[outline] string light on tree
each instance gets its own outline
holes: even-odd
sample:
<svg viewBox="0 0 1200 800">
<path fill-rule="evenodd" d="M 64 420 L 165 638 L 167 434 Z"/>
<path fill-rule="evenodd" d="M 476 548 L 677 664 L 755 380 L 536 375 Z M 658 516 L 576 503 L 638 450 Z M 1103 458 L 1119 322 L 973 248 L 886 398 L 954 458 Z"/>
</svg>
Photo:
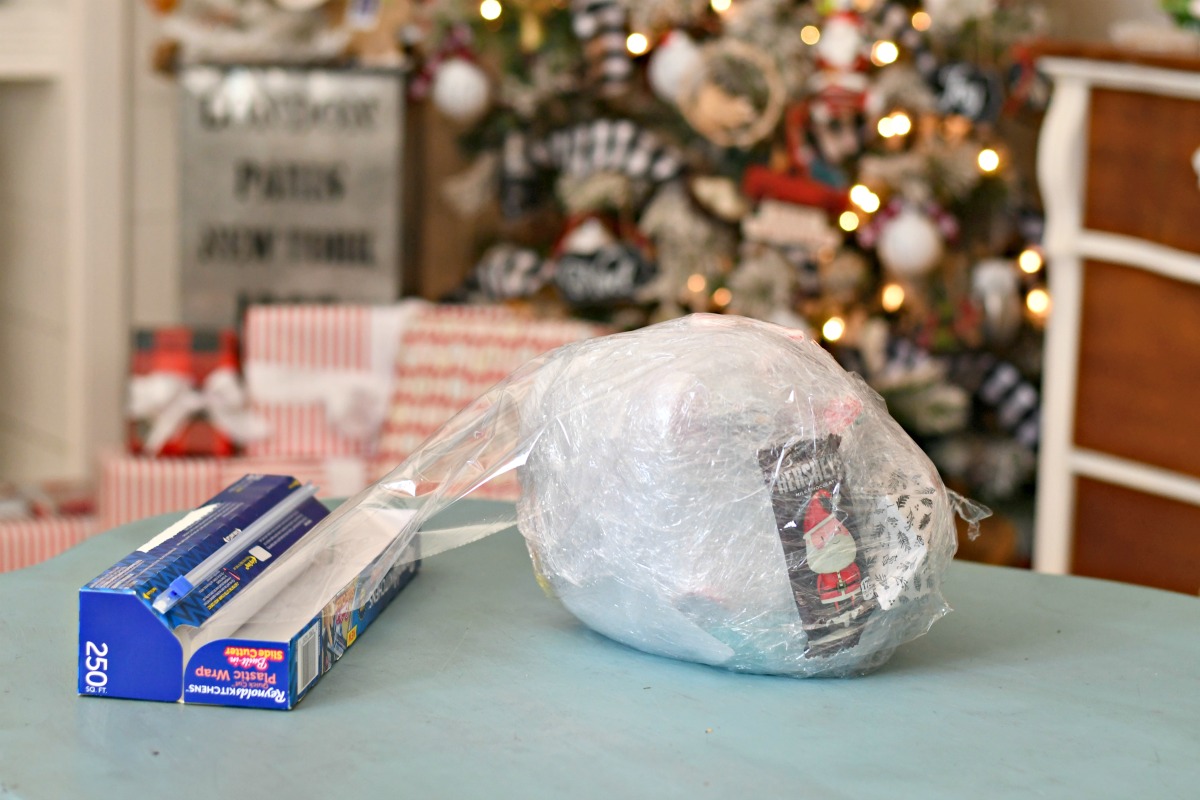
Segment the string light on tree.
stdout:
<svg viewBox="0 0 1200 800">
<path fill-rule="evenodd" d="M 896 44 L 887 40 L 876 41 L 871 50 L 871 60 L 877 66 L 881 67 L 889 65 L 895 62 L 900 54 Z"/>
<path fill-rule="evenodd" d="M 994 172 L 999 168 L 1000 162 L 1000 157 L 997 151 L 991 148 L 985 148 L 980 151 L 977 159 L 978 167 L 985 173 L 990 173 Z"/>
<path fill-rule="evenodd" d="M 911 22 L 914 29 L 920 32 L 928 31 L 932 25 L 932 18 L 926 11 L 917 11 L 912 16 Z"/>
<path fill-rule="evenodd" d="M 845 320 L 838 316 L 832 316 L 822 325 L 822 335 L 828 341 L 835 342 L 841 339 L 845 332 L 846 328 Z"/>
<path fill-rule="evenodd" d="M 1050 297 L 1047 291 L 1041 288 L 1035 288 L 1029 292 L 1026 298 L 1026 307 L 1035 317 L 1044 318 L 1049 313 L 1051 303 Z"/>
<path fill-rule="evenodd" d="M 729 305 L 732 300 L 732 292 L 727 288 L 722 287 L 716 290 L 712 296 L 713 303 L 719 308 L 723 308 Z"/>
<path fill-rule="evenodd" d="M 903 112 L 895 112 L 880 119 L 877 125 L 877 129 L 880 135 L 884 138 L 889 138 L 907 135 L 912 129 L 912 122 L 910 117 Z"/>
<path fill-rule="evenodd" d="M 480 16 L 487 21 L 493 21 L 499 18 L 503 10 L 499 0 L 482 0 L 479 7 Z"/>
<path fill-rule="evenodd" d="M 860 221 L 858 215 L 852 211 L 844 211 L 839 217 L 838 223 L 840 228 L 844 231 L 849 232 L 853 232 L 859 227 Z"/>
<path fill-rule="evenodd" d="M 686 283 L 687 289 L 691 292 L 698 294 L 704 292 L 707 286 L 707 281 L 705 277 L 698 273 L 693 273 L 688 279 Z"/>
<path fill-rule="evenodd" d="M 857 184 L 851 188 L 849 195 L 852 202 L 865 212 L 869 213 L 873 213 L 880 208 L 880 198 L 866 186 L 861 184 Z"/>
<path fill-rule="evenodd" d="M 649 48 L 649 42 L 647 38 L 644 34 L 638 32 L 634 32 L 629 34 L 626 40 L 626 47 L 629 53 L 635 56 L 639 56 L 647 52 Z"/>
<path fill-rule="evenodd" d="M 801 29 L 800 34 L 801 41 L 805 44 L 811 46 L 816 45 L 820 40 L 820 29 L 813 25 L 806 25 Z"/>
<path fill-rule="evenodd" d="M 718 14 L 723 14 L 730 10 L 732 4 L 732 0 L 711 0 L 710 3 L 711 8 Z"/>
<path fill-rule="evenodd" d="M 1032 248 L 1027 248 L 1018 255 L 1018 264 L 1021 270 L 1027 274 L 1035 274 L 1044 266 L 1044 260 L 1040 252 Z"/>
<path fill-rule="evenodd" d="M 893 313 L 899 310 L 903 305 L 905 298 L 905 292 L 902 286 L 897 283 L 890 283 L 884 286 L 881 295 L 881 304 L 884 310 L 889 313 Z"/>
</svg>

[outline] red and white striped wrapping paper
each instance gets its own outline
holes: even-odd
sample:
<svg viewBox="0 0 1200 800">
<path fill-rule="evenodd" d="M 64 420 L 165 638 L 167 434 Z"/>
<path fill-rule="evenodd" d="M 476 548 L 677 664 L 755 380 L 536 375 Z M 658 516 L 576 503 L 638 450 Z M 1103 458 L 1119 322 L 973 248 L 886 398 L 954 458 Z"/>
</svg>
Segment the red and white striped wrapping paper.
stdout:
<svg viewBox="0 0 1200 800">
<path fill-rule="evenodd" d="M 378 454 L 399 463 L 456 413 L 530 359 L 568 343 L 612 332 L 602 326 L 574 320 L 533 320 L 501 307 L 479 306 L 433 306 L 421 311 L 402 334 L 396 362 L 391 408 L 384 424 Z M 515 500 L 519 491 L 514 474 L 499 477 L 476 491 L 474 497 Z"/>
<path fill-rule="evenodd" d="M 63 517 L 49 517 L 36 519 L 0 521 L 0 573 L 23 568 L 46 560 L 82 542 L 102 529 L 98 517 L 91 515 Z"/>
<path fill-rule="evenodd" d="M 364 456 L 374 453 L 391 390 L 395 355 L 402 330 L 415 313 L 426 305 L 423 301 L 411 300 L 391 305 L 256 305 L 247 310 L 243 334 L 243 367 L 251 408 L 268 421 L 273 432 L 267 439 L 247 445 L 247 456 Z"/>
<path fill-rule="evenodd" d="M 389 460 L 357 457 L 307 458 L 301 457 L 167 458 L 160 459 L 117 454 L 102 459 L 99 504 L 99 522 L 103 530 L 151 516 L 187 510 L 197 507 L 246 474 L 271 474 L 290 475 L 303 482 L 311 482 L 318 487 L 317 497 L 322 499 L 343 498 L 354 494 L 389 471 L 394 465 Z"/>
</svg>

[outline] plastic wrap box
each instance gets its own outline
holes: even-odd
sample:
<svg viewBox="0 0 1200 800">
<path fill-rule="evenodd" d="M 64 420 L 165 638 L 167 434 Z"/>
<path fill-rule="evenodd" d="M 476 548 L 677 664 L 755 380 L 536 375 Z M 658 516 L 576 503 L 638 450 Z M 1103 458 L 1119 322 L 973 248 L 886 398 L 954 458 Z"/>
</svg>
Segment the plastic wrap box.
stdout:
<svg viewBox="0 0 1200 800">
<path fill-rule="evenodd" d="M 415 553 L 406 555 L 380 585 L 385 588 L 355 603 L 360 588 L 396 531 L 367 530 L 329 546 L 305 537 L 329 512 L 323 503 L 310 497 L 231 556 L 209 578 L 196 578 L 196 588 L 163 615 L 152 603 L 177 578 L 194 570 L 237 534 L 298 489 L 300 483 L 290 476 L 247 475 L 163 530 L 81 588 L 77 687 L 81 695 L 280 709 L 292 709 L 418 571 Z"/>
</svg>

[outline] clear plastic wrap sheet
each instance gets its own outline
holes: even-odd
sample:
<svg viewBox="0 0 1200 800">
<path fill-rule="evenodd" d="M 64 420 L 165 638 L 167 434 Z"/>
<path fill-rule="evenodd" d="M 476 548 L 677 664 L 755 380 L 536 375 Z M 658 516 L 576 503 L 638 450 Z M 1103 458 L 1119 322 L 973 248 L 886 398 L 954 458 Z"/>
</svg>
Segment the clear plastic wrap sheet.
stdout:
<svg viewBox="0 0 1200 800">
<path fill-rule="evenodd" d="M 856 376 L 843 371 L 823 348 L 793 331 L 739 317 L 696 315 L 639 330 L 571 344 L 534 360 L 464 409 L 391 473 L 337 509 L 306 542 L 309 571 L 326 569 L 354 542 L 384 538 L 391 543 L 372 566 L 372 578 L 359 589 L 360 601 L 375 591 L 398 562 L 432 556 L 517 524 L 528 546 L 538 581 L 581 621 L 602 634 L 640 650 L 740 671 L 806 676 L 862 674 L 882 665 L 897 646 L 926 632 L 949 608 L 941 592 L 942 576 L 956 549 L 955 511 L 974 523 L 988 512 L 946 490 L 931 462 L 890 417 L 881 399 Z M 470 526 L 439 526 L 438 513 L 491 479 L 516 468 L 522 490 L 518 504 L 484 504 Z"/>
</svg>

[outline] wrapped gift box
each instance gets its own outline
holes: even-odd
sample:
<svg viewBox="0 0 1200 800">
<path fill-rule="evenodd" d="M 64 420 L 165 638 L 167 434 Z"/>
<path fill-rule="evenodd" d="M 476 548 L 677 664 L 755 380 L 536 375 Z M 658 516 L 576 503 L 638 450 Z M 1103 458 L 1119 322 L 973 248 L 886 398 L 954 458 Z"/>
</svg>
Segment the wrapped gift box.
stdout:
<svg viewBox="0 0 1200 800">
<path fill-rule="evenodd" d="M 234 330 L 201 330 L 179 326 L 136 331 L 130 369 L 129 416 L 129 452 L 162 456 L 233 455 L 237 448 L 233 436 L 237 433 L 230 426 L 221 424 L 229 417 L 243 413 L 244 400 L 238 384 L 239 344 Z"/>
<path fill-rule="evenodd" d="M 534 319 L 501 306 L 432 306 L 422 309 L 402 333 L 396 359 L 391 406 L 383 428 L 379 449 L 379 458 L 399 464 L 447 420 L 531 358 L 572 342 L 612 332 L 610 328 L 580 321 Z M 496 499 L 516 499 L 518 489 L 514 474 L 502 476 L 478 489 L 474 496 Z"/>
<path fill-rule="evenodd" d="M 317 485 L 319 498 L 328 499 L 351 496 L 390 470 L 395 465 L 385 460 L 349 456 L 313 457 L 255 457 L 158 459 L 110 453 L 102 459 L 98 509 L 101 528 L 106 529 L 151 516 L 194 508 L 246 474 L 286 474 Z"/>
<path fill-rule="evenodd" d="M 48 559 L 78 544 L 101 530 L 98 518 L 94 515 L 89 515 L 0 520 L 0 573 L 23 568 Z"/>
<path fill-rule="evenodd" d="M 52 557 L 82 541 L 100 530 L 98 519 L 95 514 L 95 487 L 91 482 L 79 480 L 58 480 L 32 483 L 0 483 L 0 572 L 23 568 Z"/>
<path fill-rule="evenodd" d="M 243 331 L 244 372 L 251 408 L 268 422 L 269 436 L 247 447 L 247 456 L 293 457 L 368 456 L 374 453 L 392 389 L 393 367 L 401 333 L 425 305 L 422 301 L 412 300 L 390 305 L 261 305 L 248 308 Z"/>
</svg>

